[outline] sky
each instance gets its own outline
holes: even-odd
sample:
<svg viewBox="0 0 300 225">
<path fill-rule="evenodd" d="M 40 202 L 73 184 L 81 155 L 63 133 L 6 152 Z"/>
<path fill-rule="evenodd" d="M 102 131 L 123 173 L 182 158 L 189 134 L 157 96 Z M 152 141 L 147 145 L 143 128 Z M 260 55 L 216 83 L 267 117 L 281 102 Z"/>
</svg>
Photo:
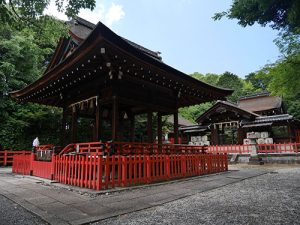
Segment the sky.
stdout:
<svg viewBox="0 0 300 225">
<path fill-rule="evenodd" d="M 96 8 L 92 12 L 89 10 L 81 10 L 79 16 L 93 23 L 102 22 L 119 35 L 139 44 L 154 51 L 159 51 L 165 63 L 187 74 L 197 72 L 205 74 L 210 73 L 222 74 L 226 71 L 231 72 L 241 77 L 245 76 L 260 69 L 266 64 L 275 62 L 278 59 L 279 53 L 277 46 L 273 42 L 278 32 L 268 27 L 262 27 L 258 25 L 244 28 L 237 24 L 237 20 L 229 20 L 225 18 L 219 21 L 213 21 L 212 16 L 217 12 L 225 11 L 230 8 L 232 0 L 160 0 L 97 0 Z M 67 20 L 65 15 L 56 11 L 54 1 L 52 0 L 46 13 L 57 17 L 61 19 Z"/>
</svg>

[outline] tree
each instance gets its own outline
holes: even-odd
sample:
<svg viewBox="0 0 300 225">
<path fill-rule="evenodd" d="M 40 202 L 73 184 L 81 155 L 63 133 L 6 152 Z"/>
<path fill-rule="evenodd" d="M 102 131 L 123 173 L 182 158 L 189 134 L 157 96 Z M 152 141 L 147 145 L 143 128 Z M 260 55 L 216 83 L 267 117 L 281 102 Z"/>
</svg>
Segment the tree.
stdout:
<svg viewBox="0 0 300 225">
<path fill-rule="evenodd" d="M 265 91 L 266 89 L 266 85 L 263 80 L 258 78 L 256 73 L 252 72 L 245 76 L 245 80 L 246 82 L 250 82 L 252 84 L 253 88 L 256 92 Z"/>
<path fill-rule="evenodd" d="M 271 65 L 267 65 L 261 70 L 257 73 L 256 77 L 262 81 L 267 84 L 267 88 L 273 95 L 282 96 L 286 102 L 287 111 L 292 114 L 299 118 L 300 118 L 300 92 L 299 88 L 300 84 L 300 53 L 296 56 L 290 56 Z"/>
<path fill-rule="evenodd" d="M 226 72 L 221 75 L 209 73 L 205 75 L 197 72 L 190 75 L 196 79 L 197 79 L 214 86 L 232 89 L 234 90 L 234 93 L 227 99 L 233 102 L 236 102 L 240 96 L 249 94 L 255 91 L 260 91 L 260 89 L 254 88 L 250 80 L 244 80 L 240 78 L 236 75 L 230 72 Z M 214 104 L 214 101 L 205 103 L 193 106 L 181 108 L 179 111 L 182 116 L 187 119 L 194 121 Z"/>
<path fill-rule="evenodd" d="M 274 29 L 279 29 L 287 30 L 291 32 L 299 32 L 297 31 L 300 27 L 300 0 L 237 0 L 233 0 L 233 2 L 230 9 L 227 11 L 215 14 L 214 19 L 216 20 L 220 19 L 225 16 L 230 19 L 238 19 L 238 23 L 243 26 L 251 26 L 256 22 L 261 25 L 264 26 L 268 24 Z"/>
<path fill-rule="evenodd" d="M 60 124 L 61 110 L 56 108 L 33 104 L 19 104 L 9 98 L 8 93 L 15 90 L 21 89 L 40 77 L 45 69 L 50 56 L 53 52 L 58 40 L 61 36 L 66 34 L 67 28 L 61 21 L 58 21 L 51 17 L 40 17 L 36 22 L 41 24 L 45 28 L 41 30 L 36 27 L 27 27 L 20 30 L 15 28 L 14 26 L 4 25 L 0 27 L 0 125 L 1 123 L 0 136 L 1 143 L 5 148 L 24 149 L 29 149 L 31 146 L 31 140 L 38 135 L 43 143 L 58 143 L 58 135 Z"/>
<path fill-rule="evenodd" d="M 34 24 L 37 18 L 43 15 L 44 10 L 49 6 L 50 2 L 49 0 L 0 0 L 0 22 L 5 23 L 12 25 L 20 24 L 24 23 Z M 89 9 L 93 10 L 96 4 L 96 0 L 73 1 L 55 0 L 56 8 L 57 6 L 58 11 L 64 11 L 68 17 L 73 17 L 78 14 L 80 9 L 84 8 L 85 9 Z"/>
<path fill-rule="evenodd" d="M 200 73 L 196 72 L 190 75 L 192 76 L 192 77 L 199 80 L 214 86 L 217 86 L 218 80 L 219 82 L 219 78 L 220 76 L 218 74 L 208 73 L 204 75 Z"/>
<path fill-rule="evenodd" d="M 230 101 L 235 102 L 236 102 L 241 95 L 245 94 L 243 90 L 244 84 L 241 79 L 236 75 L 232 73 L 228 72 L 226 72 L 221 75 L 217 84 L 217 86 L 225 88 L 233 89 L 234 91 L 234 93 L 230 96 L 228 98 Z"/>
</svg>

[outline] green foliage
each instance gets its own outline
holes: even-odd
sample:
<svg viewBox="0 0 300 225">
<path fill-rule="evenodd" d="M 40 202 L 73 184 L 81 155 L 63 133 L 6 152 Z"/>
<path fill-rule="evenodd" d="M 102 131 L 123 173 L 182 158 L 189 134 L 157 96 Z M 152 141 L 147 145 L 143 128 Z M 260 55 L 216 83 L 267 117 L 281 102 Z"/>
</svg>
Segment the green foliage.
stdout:
<svg viewBox="0 0 300 225">
<path fill-rule="evenodd" d="M 212 102 L 209 102 L 205 103 L 188 107 L 181 108 L 179 111 L 180 115 L 185 118 L 191 121 L 195 122 L 196 119 L 202 114 L 210 108 L 213 104 Z"/>
<path fill-rule="evenodd" d="M 37 23 L 39 23 L 45 28 L 41 30 L 36 27 L 29 27 L 19 30 L 12 26 L 4 25 L 0 27 L 0 122 L 1 126 L 0 135 L 0 142 L 5 148 L 24 149 L 30 149 L 34 137 L 38 136 L 42 143 L 53 143 L 58 144 L 58 134 L 60 127 L 61 110 L 55 108 L 32 104 L 19 104 L 11 100 L 8 96 L 9 92 L 23 88 L 37 79 L 42 75 L 46 66 L 45 62 L 49 60 L 49 56 L 52 54 L 55 47 L 60 36 L 66 34 L 67 28 L 63 23 L 50 17 L 40 17 Z"/>
<path fill-rule="evenodd" d="M 267 84 L 267 88 L 273 95 L 282 96 L 285 100 L 288 112 L 297 117 L 300 118 L 300 106 L 299 102 L 300 94 L 300 88 L 299 90 L 300 84 L 300 54 L 296 55 L 292 55 L 273 64 L 265 66 L 264 68 L 257 73 L 256 77 L 261 80 Z"/>
<path fill-rule="evenodd" d="M 266 89 L 266 85 L 263 80 L 264 79 L 259 79 L 257 75 L 256 77 L 256 73 L 253 72 L 245 76 L 245 81 L 250 83 L 255 90 L 258 91 L 265 91 Z"/>
<path fill-rule="evenodd" d="M 221 75 L 217 84 L 217 86 L 225 88 L 233 89 L 234 91 L 234 93 L 230 96 L 227 99 L 233 102 L 234 102 L 238 100 L 238 97 L 244 94 L 243 89 L 243 84 L 242 80 L 238 76 L 234 74 L 229 72 L 226 72 Z"/>
<path fill-rule="evenodd" d="M 296 31 L 300 26 L 300 1 L 298 0 L 240 0 L 233 0 L 231 7 L 228 11 L 215 14 L 214 19 L 217 20 L 221 19 L 222 17 L 226 17 L 230 19 L 237 19 L 239 24 L 243 26 L 251 26 L 256 22 L 263 26 L 270 24 L 271 27 L 275 29 L 281 29 L 288 30 L 292 32 Z"/>
<path fill-rule="evenodd" d="M 37 26 L 42 24 L 35 24 L 38 19 L 43 15 L 45 9 L 49 6 L 50 2 L 49 0 L 0 0 L 0 22 L 16 26 L 22 26 L 25 24 L 29 25 L 33 25 Z M 69 1 L 59 0 L 55 0 L 56 7 L 60 12 L 64 11 L 64 12 L 69 18 L 77 15 L 80 9 L 89 9 L 93 10 L 96 4 L 96 0 L 75 1 L 73 0 Z"/>
</svg>

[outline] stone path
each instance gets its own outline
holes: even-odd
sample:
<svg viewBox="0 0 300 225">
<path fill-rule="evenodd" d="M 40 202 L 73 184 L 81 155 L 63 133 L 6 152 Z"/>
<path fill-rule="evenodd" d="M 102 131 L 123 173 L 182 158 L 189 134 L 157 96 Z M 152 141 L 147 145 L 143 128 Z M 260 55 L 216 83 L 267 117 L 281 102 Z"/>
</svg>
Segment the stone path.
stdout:
<svg viewBox="0 0 300 225">
<path fill-rule="evenodd" d="M 255 169 L 244 169 L 237 171 L 230 171 L 225 173 L 200 177 L 196 177 L 179 181 L 144 187 L 117 192 L 107 192 L 106 194 L 96 195 L 96 192 L 85 189 L 75 189 L 78 191 L 72 191 L 65 188 L 58 184 L 47 184 L 38 179 L 32 177 L 16 175 L 12 174 L 10 169 L 4 168 L 0 168 L 0 194 L 8 198 L 39 216 L 50 224 L 83 224 L 101 220 L 144 209 L 154 207 L 199 193 L 218 188 L 267 173 L 266 171 Z"/>
</svg>

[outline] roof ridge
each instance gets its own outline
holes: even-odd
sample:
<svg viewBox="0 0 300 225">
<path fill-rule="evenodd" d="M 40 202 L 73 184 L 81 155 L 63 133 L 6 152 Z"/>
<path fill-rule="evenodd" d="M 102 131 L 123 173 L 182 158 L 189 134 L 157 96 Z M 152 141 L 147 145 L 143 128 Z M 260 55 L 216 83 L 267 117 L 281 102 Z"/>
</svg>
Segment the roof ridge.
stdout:
<svg viewBox="0 0 300 225">
<path fill-rule="evenodd" d="M 262 91 L 262 92 L 253 93 L 248 95 L 242 96 L 240 96 L 238 100 L 242 100 L 249 99 L 257 97 L 266 96 L 270 96 L 270 92 L 266 91 Z"/>
</svg>

